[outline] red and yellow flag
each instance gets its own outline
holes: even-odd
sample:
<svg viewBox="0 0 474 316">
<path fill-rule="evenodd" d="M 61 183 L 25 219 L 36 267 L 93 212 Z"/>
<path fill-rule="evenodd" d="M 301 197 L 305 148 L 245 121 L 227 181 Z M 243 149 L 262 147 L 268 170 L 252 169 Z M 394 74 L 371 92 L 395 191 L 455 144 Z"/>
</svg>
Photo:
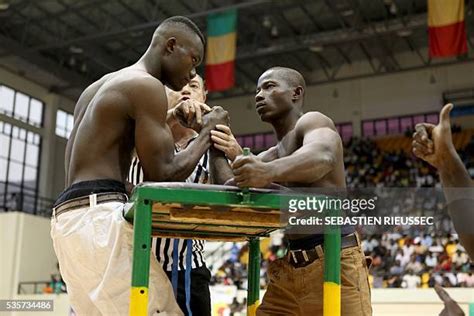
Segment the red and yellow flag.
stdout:
<svg viewBox="0 0 474 316">
<path fill-rule="evenodd" d="M 236 52 L 236 36 L 237 10 L 233 9 L 228 11 L 209 15 L 207 19 L 207 31 L 208 37 L 207 42 L 205 78 L 207 87 L 209 91 L 220 91 L 228 89 L 234 86 L 234 67 Z"/>
<path fill-rule="evenodd" d="M 464 17 L 464 0 L 428 0 L 428 15 L 429 37 L 429 51 L 430 57 L 446 57 L 460 55 L 467 53 L 467 44 Z"/>
</svg>

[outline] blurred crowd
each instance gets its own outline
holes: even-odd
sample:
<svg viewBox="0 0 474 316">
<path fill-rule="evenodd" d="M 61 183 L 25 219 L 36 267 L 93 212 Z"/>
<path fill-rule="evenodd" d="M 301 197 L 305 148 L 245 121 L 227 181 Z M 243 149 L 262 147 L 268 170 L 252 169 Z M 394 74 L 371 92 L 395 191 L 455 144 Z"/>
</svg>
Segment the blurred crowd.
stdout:
<svg viewBox="0 0 474 316">
<path fill-rule="evenodd" d="M 436 170 L 421 160 L 400 150 L 392 152 L 385 152 L 380 150 L 372 140 L 368 139 L 358 139 L 354 138 L 346 145 L 345 150 L 344 160 L 346 171 L 346 180 L 349 188 L 386 187 L 428 187 L 439 186 Z"/>
<path fill-rule="evenodd" d="M 435 234 L 421 235 L 414 238 L 397 233 L 387 233 L 380 235 L 367 237 L 362 242 L 362 247 L 365 253 L 373 258 L 369 280 L 373 288 L 427 288 L 439 284 L 445 287 L 474 287 L 474 277 L 468 256 L 454 234 L 449 234 L 445 236 L 439 236 Z"/>
</svg>

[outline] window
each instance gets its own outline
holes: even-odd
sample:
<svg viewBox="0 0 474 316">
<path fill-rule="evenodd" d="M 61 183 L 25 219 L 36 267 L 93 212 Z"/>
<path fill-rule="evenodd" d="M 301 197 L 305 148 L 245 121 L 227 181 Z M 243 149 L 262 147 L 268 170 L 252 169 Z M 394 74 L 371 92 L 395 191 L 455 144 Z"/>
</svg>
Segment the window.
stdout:
<svg viewBox="0 0 474 316">
<path fill-rule="evenodd" d="M 56 135 L 64 138 L 68 139 L 72 130 L 73 126 L 73 115 L 60 109 L 57 111 L 56 124 Z"/>
<path fill-rule="evenodd" d="M 374 122 L 372 121 L 365 121 L 367 122 L 363 122 L 363 136 L 368 137 L 374 136 Z"/>
<path fill-rule="evenodd" d="M 34 126 L 41 127 L 43 122 L 43 102 L 27 95 L 21 92 L 16 91 L 6 86 L 0 85 L 0 113 L 4 114 Z"/>
<path fill-rule="evenodd" d="M 272 131 L 271 133 L 260 133 L 234 136 L 241 147 L 249 147 L 250 149 L 256 151 L 265 150 L 275 145 L 276 143 L 276 139 Z"/>
<path fill-rule="evenodd" d="M 40 135 L 22 128 L 0 121 L 0 185 L 2 192 L 0 204 L 6 207 L 10 207 L 29 212 L 36 210 L 36 204 L 38 200 L 38 177 L 39 163 L 41 148 L 41 139 Z"/>
<path fill-rule="evenodd" d="M 276 145 L 276 138 L 273 133 L 268 133 L 266 134 L 265 135 L 265 147 L 268 148 L 272 147 L 272 146 Z"/>
<path fill-rule="evenodd" d="M 401 132 L 405 133 L 407 131 L 411 131 L 413 127 L 413 122 L 412 117 L 403 117 L 405 118 L 401 118 Z"/>
<path fill-rule="evenodd" d="M 257 149 L 261 149 L 265 148 L 264 138 L 264 134 L 256 134 L 254 140 L 254 147 Z"/>
<path fill-rule="evenodd" d="M 243 137 L 245 138 L 244 139 L 242 147 L 246 147 L 253 148 L 254 146 L 254 139 L 253 135 L 247 135 Z"/>
<path fill-rule="evenodd" d="M 392 119 L 388 119 L 388 134 L 396 134 L 401 132 L 400 129 L 400 120 L 397 118 L 390 118 Z"/>
<path fill-rule="evenodd" d="M 421 123 L 422 123 L 426 121 L 425 119 L 425 115 L 417 115 L 413 117 L 413 121 L 414 123 L 413 128 L 416 124 Z"/>
<path fill-rule="evenodd" d="M 0 109 L 1 113 L 2 113 L 9 116 L 13 116 L 14 103 L 14 99 L 15 91 L 5 86 L 0 86 Z"/>
<path fill-rule="evenodd" d="M 378 136 L 382 135 L 386 135 L 387 133 L 387 124 L 386 120 L 377 120 L 375 123 L 375 134 Z"/>
<path fill-rule="evenodd" d="M 338 123 L 337 125 L 336 123 L 336 128 L 343 142 L 347 142 L 348 141 L 352 138 L 353 134 L 353 130 L 352 123 Z"/>
<path fill-rule="evenodd" d="M 421 114 L 388 118 L 379 119 L 371 120 L 366 120 L 362 122 L 362 133 L 364 137 L 368 137 L 376 135 L 379 136 L 385 135 L 404 134 L 405 132 L 413 130 L 416 124 L 424 122 L 432 123 L 433 124 L 437 124 L 438 120 L 438 113 L 428 113 L 426 114 Z"/>
<path fill-rule="evenodd" d="M 439 118 L 438 114 L 428 114 L 426 117 L 426 121 L 427 123 L 436 124 L 434 125 L 438 124 L 439 120 Z"/>
</svg>

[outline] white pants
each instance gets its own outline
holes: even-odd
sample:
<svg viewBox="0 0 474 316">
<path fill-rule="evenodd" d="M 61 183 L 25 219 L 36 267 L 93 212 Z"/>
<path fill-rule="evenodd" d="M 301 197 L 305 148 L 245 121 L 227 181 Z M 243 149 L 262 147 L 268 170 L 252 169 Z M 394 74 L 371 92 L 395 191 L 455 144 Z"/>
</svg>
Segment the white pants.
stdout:
<svg viewBox="0 0 474 316">
<path fill-rule="evenodd" d="M 128 315 L 129 311 L 131 280 L 133 228 L 123 217 L 124 204 L 120 202 L 111 202 L 74 210 L 61 214 L 57 218 L 53 217 L 51 224 L 51 235 L 54 247 L 59 263 L 62 276 L 66 284 L 71 305 L 78 316 L 108 315 Z M 150 257 L 149 299 L 148 310 L 148 315 L 183 315 L 174 297 L 172 288 L 168 278 L 154 256 Z"/>
</svg>

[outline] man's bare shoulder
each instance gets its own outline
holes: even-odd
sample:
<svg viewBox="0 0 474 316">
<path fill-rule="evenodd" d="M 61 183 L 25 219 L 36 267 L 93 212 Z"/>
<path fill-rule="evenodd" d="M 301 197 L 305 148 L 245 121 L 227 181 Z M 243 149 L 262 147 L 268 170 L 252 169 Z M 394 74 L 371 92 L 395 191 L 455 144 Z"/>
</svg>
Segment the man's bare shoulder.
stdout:
<svg viewBox="0 0 474 316">
<path fill-rule="evenodd" d="M 167 100 L 164 86 L 161 81 L 141 69 L 126 68 L 112 74 L 104 88 L 103 93 L 117 95 L 126 100 L 129 105 L 134 109 L 139 109 L 148 112 L 148 110 L 155 111 L 157 106 L 167 106 Z"/>
<path fill-rule="evenodd" d="M 334 131 L 338 131 L 337 130 L 334 123 L 328 116 L 316 111 L 312 111 L 306 113 L 300 117 L 296 125 L 296 131 L 305 131 L 312 130 L 320 128 L 328 128 Z"/>
<path fill-rule="evenodd" d="M 125 68 L 113 74 L 113 76 L 109 78 L 110 84 L 109 88 L 113 89 L 117 89 L 122 92 L 133 97 L 140 96 L 143 92 L 150 93 L 159 93 L 164 91 L 164 86 L 161 81 L 144 71 L 139 69 L 129 68 Z"/>
</svg>

